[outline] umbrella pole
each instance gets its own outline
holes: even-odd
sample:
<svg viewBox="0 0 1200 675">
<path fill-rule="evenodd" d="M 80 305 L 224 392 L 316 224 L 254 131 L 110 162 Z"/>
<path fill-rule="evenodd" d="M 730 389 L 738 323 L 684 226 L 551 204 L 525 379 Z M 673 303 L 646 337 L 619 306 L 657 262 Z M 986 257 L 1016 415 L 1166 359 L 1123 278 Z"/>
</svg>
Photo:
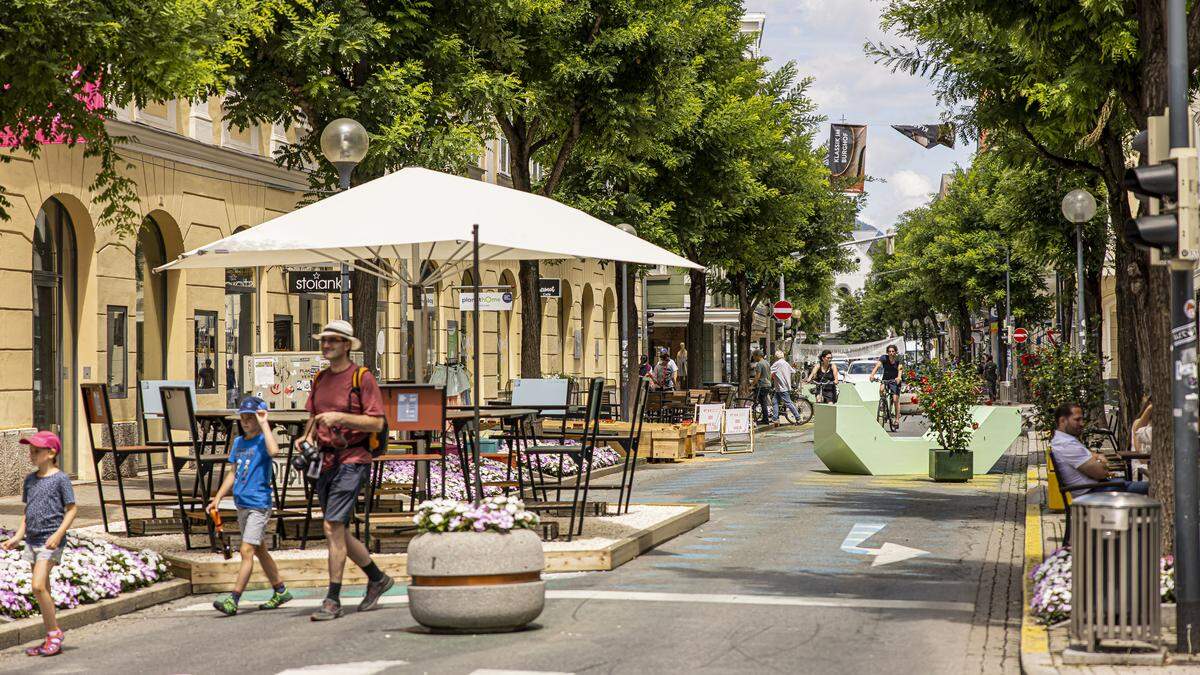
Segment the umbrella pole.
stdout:
<svg viewBox="0 0 1200 675">
<path fill-rule="evenodd" d="M 473 471 L 473 479 L 476 505 L 483 499 L 480 465 L 481 460 L 480 451 L 480 416 L 479 409 L 481 388 L 480 384 L 479 319 L 480 285 L 478 224 L 473 224 L 472 276 L 474 287 L 472 315 L 473 319 L 472 332 L 472 338 L 474 379 L 473 384 L 474 389 L 473 400 L 473 431 L 474 441 L 472 445 Z"/>
</svg>

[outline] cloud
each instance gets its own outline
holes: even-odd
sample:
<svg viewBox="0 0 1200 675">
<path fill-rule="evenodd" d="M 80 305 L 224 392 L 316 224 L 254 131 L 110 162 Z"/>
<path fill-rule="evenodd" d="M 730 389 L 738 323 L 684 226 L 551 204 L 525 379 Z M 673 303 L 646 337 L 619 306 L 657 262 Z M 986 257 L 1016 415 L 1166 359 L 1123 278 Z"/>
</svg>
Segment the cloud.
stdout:
<svg viewBox="0 0 1200 675">
<path fill-rule="evenodd" d="M 891 175 L 888 180 L 898 200 L 897 207 L 900 211 L 904 211 L 921 206 L 929 201 L 931 195 L 935 190 L 934 184 L 928 177 L 911 170 L 901 170 Z"/>
</svg>

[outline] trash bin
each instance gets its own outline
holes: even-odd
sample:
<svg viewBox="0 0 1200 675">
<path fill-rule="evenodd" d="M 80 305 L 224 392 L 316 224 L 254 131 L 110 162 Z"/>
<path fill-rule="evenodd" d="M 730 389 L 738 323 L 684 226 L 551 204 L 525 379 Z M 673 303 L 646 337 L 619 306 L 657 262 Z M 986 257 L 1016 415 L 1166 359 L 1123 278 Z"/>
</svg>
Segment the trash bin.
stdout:
<svg viewBox="0 0 1200 675">
<path fill-rule="evenodd" d="M 1117 492 L 1103 492 L 1083 496 L 1072 501 L 1072 581 L 1071 642 L 1094 652 L 1107 640 L 1120 643 L 1109 646 L 1127 648 L 1141 645 L 1158 649 L 1161 628 L 1160 551 L 1161 504 L 1144 495 Z"/>
</svg>

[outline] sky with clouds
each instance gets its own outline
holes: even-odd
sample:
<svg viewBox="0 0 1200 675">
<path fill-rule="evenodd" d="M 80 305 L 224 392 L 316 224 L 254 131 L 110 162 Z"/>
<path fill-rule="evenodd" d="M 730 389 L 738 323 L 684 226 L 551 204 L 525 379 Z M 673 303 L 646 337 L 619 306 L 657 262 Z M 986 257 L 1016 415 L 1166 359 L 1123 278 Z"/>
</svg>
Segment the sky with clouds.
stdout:
<svg viewBox="0 0 1200 675">
<path fill-rule="evenodd" d="M 939 122 L 940 114 L 929 80 L 904 74 L 896 74 L 864 55 L 863 44 L 867 41 L 896 43 L 900 40 L 881 31 L 878 18 L 885 4 L 878 0 L 744 0 L 746 12 L 761 12 L 767 15 L 760 54 L 772 60 L 768 67 L 795 60 L 800 74 L 815 77 L 810 93 L 823 115 L 831 121 L 868 124 L 866 163 L 867 174 L 881 180 L 867 184 L 869 202 L 859 217 L 880 230 L 892 226 L 900 213 L 925 203 L 938 187 L 942 173 L 951 171 L 955 163 L 968 165 L 974 146 L 959 143 L 954 150 L 939 145 L 927 150 L 889 127 L 893 124 L 926 124 Z M 828 123 L 824 124 L 820 138 L 828 140 Z"/>
</svg>

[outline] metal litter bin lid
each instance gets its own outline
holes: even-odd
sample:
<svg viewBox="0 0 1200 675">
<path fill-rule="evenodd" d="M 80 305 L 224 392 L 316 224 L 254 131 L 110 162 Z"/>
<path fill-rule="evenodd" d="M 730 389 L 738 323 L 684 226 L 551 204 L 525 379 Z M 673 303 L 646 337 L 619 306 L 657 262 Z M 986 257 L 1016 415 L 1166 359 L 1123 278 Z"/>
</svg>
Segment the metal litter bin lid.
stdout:
<svg viewBox="0 0 1200 675">
<path fill-rule="evenodd" d="M 1122 509 L 1133 508 L 1162 507 L 1160 502 L 1147 496 L 1136 493 L 1122 492 L 1101 492 L 1087 494 L 1072 500 L 1072 504 L 1077 504 L 1089 507 L 1097 507 Z"/>
</svg>

